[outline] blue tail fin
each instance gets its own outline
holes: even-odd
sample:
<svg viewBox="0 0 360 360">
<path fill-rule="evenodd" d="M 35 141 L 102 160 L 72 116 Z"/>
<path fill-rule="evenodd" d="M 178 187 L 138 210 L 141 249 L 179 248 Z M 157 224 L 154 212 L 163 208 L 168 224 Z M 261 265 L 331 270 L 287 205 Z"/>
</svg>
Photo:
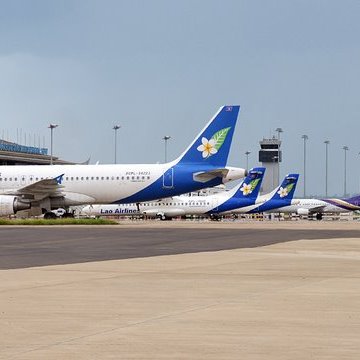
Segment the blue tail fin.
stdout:
<svg viewBox="0 0 360 360">
<path fill-rule="evenodd" d="M 248 176 L 243 180 L 240 184 L 234 188 L 228 193 L 229 197 L 226 201 L 210 211 L 209 213 L 213 213 L 228 212 L 234 209 L 249 206 L 254 204 L 258 195 L 265 171 L 265 167 L 259 167 L 249 170 Z"/>
<path fill-rule="evenodd" d="M 256 167 L 249 170 L 248 174 L 244 180 L 236 187 L 236 191 L 232 197 L 237 199 L 244 198 L 249 198 L 256 199 L 258 196 L 263 179 L 265 173 L 266 167 Z"/>
<path fill-rule="evenodd" d="M 287 200 L 291 201 L 294 195 L 299 176 L 299 174 L 288 174 L 284 179 L 280 186 L 273 191 L 273 195 L 270 200 L 280 200 L 282 201 Z"/>
<path fill-rule="evenodd" d="M 288 174 L 285 178 L 279 187 L 278 187 L 269 194 L 264 196 L 270 199 L 248 212 L 253 213 L 264 212 L 289 205 L 290 205 L 294 194 L 299 176 L 299 174 Z"/>
<path fill-rule="evenodd" d="M 237 104 L 232 106 L 225 106 L 221 107 L 214 117 L 210 121 L 200 133 L 188 148 L 176 161 L 178 164 L 187 163 L 207 164 L 219 167 L 225 167 L 227 162 L 233 135 L 240 108 Z"/>
</svg>

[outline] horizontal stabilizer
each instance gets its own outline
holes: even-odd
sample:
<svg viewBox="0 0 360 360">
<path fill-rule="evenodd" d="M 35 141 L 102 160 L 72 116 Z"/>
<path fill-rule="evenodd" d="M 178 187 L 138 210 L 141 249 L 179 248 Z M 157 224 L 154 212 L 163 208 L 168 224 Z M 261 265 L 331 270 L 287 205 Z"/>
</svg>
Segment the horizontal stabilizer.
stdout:
<svg viewBox="0 0 360 360">
<path fill-rule="evenodd" d="M 202 182 L 203 183 L 207 182 L 216 178 L 223 178 L 223 182 L 229 181 L 233 180 L 228 177 L 233 177 L 237 179 L 244 177 L 247 175 L 247 171 L 245 169 L 239 168 L 230 167 L 226 167 L 224 168 L 213 169 L 211 170 L 194 173 L 193 178 L 194 181 Z"/>
</svg>

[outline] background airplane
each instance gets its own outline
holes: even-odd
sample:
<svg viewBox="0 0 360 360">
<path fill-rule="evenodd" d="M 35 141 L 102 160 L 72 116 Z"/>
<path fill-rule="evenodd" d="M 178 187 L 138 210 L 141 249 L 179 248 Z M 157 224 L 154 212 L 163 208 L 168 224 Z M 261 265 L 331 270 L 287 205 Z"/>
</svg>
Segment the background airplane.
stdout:
<svg viewBox="0 0 360 360">
<path fill-rule="evenodd" d="M 89 216 L 124 215 L 145 215 L 151 217 L 158 217 L 164 220 L 177 216 L 192 215 L 201 215 L 214 217 L 225 208 L 230 209 L 235 207 L 248 206 L 255 203 L 266 168 L 260 167 L 251 169 L 244 180 L 231 190 L 211 195 L 193 196 L 184 195 L 166 199 L 161 199 L 157 201 L 134 204 L 127 204 L 117 205 L 113 204 L 105 205 L 90 205 L 82 209 L 81 213 Z"/>
<path fill-rule="evenodd" d="M 299 174 L 289 174 L 285 176 L 285 177 L 280 186 L 279 186 L 271 192 L 267 194 L 261 195 L 257 198 L 254 205 L 236 209 L 234 209 L 231 211 L 226 211 L 226 214 L 230 212 L 236 214 L 240 213 L 242 214 L 246 213 L 249 214 L 267 212 L 271 210 L 277 209 L 281 209 L 286 206 L 290 204 L 293 198 L 297 183 L 298 182 Z"/>
<path fill-rule="evenodd" d="M 360 209 L 360 196 L 356 196 L 351 198 L 343 199 L 332 198 L 326 199 L 296 199 L 291 202 L 291 205 L 286 206 L 281 209 L 281 213 L 291 213 L 304 216 L 311 216 L 315 215 L 317 220 L 321 220 L 323 218 L 323 214 L 330 213 L 342 213 L 355 211 Z"/>
<path fill-rule="evenodd" d="M 76 165 L 0 166 L 0 216 L 15 214 L 19 210 L 34 208 L 41 212 L 47 212 L 49 217 L 55 215 L 49 210 L 82 204 L 111 203 L 131 203 L 169 197 L 218 185 L 222 183 L 244 177 L 246 173 L 246 169 L 229 167 L 226 165 L 240 106 L 222 106 L 215 115 L 181 156 L 172 162 L 161 164 L 94 165 Z"/>
</svg>

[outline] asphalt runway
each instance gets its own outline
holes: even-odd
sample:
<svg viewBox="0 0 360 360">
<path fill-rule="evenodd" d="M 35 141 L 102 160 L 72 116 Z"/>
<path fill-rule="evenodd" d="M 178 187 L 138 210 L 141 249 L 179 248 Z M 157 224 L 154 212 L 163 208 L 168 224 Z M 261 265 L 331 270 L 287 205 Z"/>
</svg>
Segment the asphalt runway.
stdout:
<svg viewBox="0 0 360 360">
<path fill-rule="evenodd" d="M 237 228 L 233 229 L 223 228 L 184 228 L 172 227 L 168 224 L 163 227 L 124 227 L 120 226 L 102 227 L 0 227 L 0 270 L 17 269 L 53 265 L 58 265 L 137 258 L 227 250 L 259 247 L 298 240 L 307 240 L 344 238 L 360 238 L 360 230 L 354 229 L 343 230 L 333 229 L 312 229 L 308 227 L 301 229 L 278 228 L 274 229 L 265 228 L 257 228 L 256 224 L 251 228 Z"/>
<path fill-rule="evenodd" d="M 188 221 L 120 221 L 116 226 L 28 226 L 24 227 L 0 226 L 0 359 L 18 360 L 61 359 L 164 359 L 249 360 L 358 359 L 360 351 L 360 223 L 356 221 L 236 221 L 232 222 Z"/>
</svg>

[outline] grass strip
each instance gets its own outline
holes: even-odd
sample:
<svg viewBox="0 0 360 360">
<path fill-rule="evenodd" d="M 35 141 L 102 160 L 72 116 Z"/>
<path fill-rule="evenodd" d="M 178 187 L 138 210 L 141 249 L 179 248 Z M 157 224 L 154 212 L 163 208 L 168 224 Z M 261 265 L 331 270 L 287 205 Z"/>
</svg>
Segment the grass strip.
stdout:
<svg viewBox="0 0 360 360">
<path fill-rule="evenodd" d="M 0 226 L 3 225 L 117 225 L 119 224 L 115 221 L 107 219 L 77 219 L 73 218 L 53 219 L 12 219 L 0 218 Z"/>
</svg>

